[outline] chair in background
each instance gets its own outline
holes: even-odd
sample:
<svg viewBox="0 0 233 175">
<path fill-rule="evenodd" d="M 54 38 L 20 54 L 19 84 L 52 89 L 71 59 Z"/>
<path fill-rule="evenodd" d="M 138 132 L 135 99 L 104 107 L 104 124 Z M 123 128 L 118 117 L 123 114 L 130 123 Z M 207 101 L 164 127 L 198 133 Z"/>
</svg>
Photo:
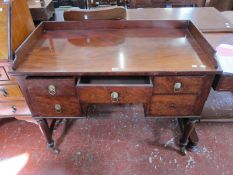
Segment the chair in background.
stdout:
<svg viewBox="0 0 233 175">
<path fill-rule="evenodd" d="M 95 9 L 82 10 L 84 9 L 69 10 L 64 12 L 64 20 L 67 21 L 73 21 L 90 20 L 112 20 L 125 19 L 126 17 L 126 9 L 122 7 L 115 6 L 113 7 L 107 7 Z"/>
</svg>

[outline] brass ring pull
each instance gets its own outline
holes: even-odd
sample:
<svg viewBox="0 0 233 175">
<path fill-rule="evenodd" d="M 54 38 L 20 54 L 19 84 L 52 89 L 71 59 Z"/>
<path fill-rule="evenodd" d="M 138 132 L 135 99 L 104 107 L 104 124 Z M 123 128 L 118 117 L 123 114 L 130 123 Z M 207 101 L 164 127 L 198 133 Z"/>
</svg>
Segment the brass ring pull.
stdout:
<svg viewBox="0 0 233 175">
<path fill-rule="evenodd" d="M 14 105 L 10 108 L 12 108 L 12 113 L 16 113 L 17 109 L 15 105 Z"/>
<path fill-rule="evenodd" d="M 180 82 L 176 82 L 174 85 L 174 92 L 180 91 L 182 87 L 182 84 Z"/>
<path fill-rule="evenodd" d="M 114 102 L 118 102 L 119 100 L 119 94 L 116 92 L 112 92 L 111 95 L 111 101 Z"/>
<path fill-rule="evenodd" d="M 49 85 L 48 88 L 50 96 L 51 95 L 55 95 L 56 93 L 56 87 L 53 85 Z"/>
<path fill-rule="evenodd" d="M 5 98 L 6 97 L 9 95 L 9 94 L 7 90 L 8 89 L 2 88 L 0 90 Z"/>
<path fill-rule="evenodd" d="M 55 111 L 58 113 L 61 113 L 62 112 L 62 108 L 60 104 L 55 104 L 54 109 L 55 107 Z"/>
</svg>

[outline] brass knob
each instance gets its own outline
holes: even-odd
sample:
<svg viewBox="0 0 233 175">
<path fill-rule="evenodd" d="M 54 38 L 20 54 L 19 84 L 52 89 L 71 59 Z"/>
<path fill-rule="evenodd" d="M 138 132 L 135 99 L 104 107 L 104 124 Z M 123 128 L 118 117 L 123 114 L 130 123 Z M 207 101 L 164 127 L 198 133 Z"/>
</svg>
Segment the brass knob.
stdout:
<svg viewBox="0 0 233 175">
<path fill-rule="evenodd" d="M 15 105 L 14 105 L 10 108 L 12 108 L 12 113 L 16 113 L 17 109 Z"/>
<path fill-rule="evenodd" d="M 118 102 L 119 100 L 119 94 L 116 92 L 112 92 L 111 94 L 111 98 L 112 102 Z"/>
<path fill-rule="evenodd" d="M 60 104 L 55 104 L 54 108 L 55 106 L 55 110 L 57 113 L 61 113 L 62 112 L 62 108 Z"/>
<path fill-rule="evenodd" d="M 5 98 L 6 97 L 9 95 L 7 89 L 3 88 L 0 89 L 0 90 Z"/>
<path fill-rule="evenodd" d="M 53 85 L 49 85 L 48 88 L 50 96 L 51 95 L 55 95 L 56 93 L 56 87 Z"/>
<path fill-rule="evenodd" d="M 174 92 L 175 92 L 179 91 L 182 87 L 182 84 L 180 82 L 176 82 L 174 85 Z"/>
</svg>

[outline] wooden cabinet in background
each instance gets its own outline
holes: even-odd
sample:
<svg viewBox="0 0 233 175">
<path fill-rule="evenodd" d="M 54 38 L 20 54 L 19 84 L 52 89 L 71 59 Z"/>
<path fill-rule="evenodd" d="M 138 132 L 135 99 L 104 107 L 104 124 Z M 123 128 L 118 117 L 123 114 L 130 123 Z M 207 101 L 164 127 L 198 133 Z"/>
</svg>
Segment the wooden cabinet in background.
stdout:
<svg viewBox="0 0 233 175">
<path fill-rule="evenodd" d="M 205 0 L 131 0 L 130 3 L 130 8 L 148 8 L 163 7 L 170 6 L 174 7 L 191 6 L 196 6 L 200 7 L 204 6 L 205 2 Z"/>
<path fill-rule="evenodd" d="M 0 118 L 11 117 L 18 117 L 27 116 L 26 118 L 30 117 L 31 113 L 21 91 L 15 78 L 7 73 L 11 70 L 12 59 L 11 55 L 14 55 L 14 52 L 25 39 L 35 28 L 27 4 L 26 0 L 12 0 L 8 2 L 6 1 L 0 0 Z"/>
<path fill-rule="evenodd" d="M 35 28 L 32 19 L 30 12 L 28 8 L 27 1 L 25 0 L 12 0 L 9 2 L 5 2 L 7 1 L 0 0 L 0 35 L 0 59 L 8 59 L 11 50 L 14 52 L 24 40 L 34 29 Z M 9 41 L 10 40 L 9 35 L 10 27 L 11 25 L 12 37 L 12 41 L 11 46 Z M 10 12 L 11 14 L 11 22 L 9 17 L 10 16 Z M 11 12 L 10 11 L 9 11 L 11 7 Z"/>
</svg>

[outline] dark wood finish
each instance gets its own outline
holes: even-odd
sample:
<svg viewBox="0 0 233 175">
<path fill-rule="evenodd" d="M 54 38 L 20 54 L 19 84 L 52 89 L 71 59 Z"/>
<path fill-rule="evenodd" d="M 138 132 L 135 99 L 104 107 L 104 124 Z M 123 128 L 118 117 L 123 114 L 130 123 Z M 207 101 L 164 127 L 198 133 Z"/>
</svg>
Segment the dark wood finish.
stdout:
<svg viewBox="0 0 233 175">
<path fill-rule="evenodd" d="M 187 93 L 196 94 L 200 92 L 202 87 L 203 82 L 204 84 L 203 78 L 205 77 L 197 76 L 157 76 L 159 77 L 155 77 L 153 82 L 154 84 L 153 92 L 154 94 L 169 93 L 174 93 L 178 94 L 183 93 Z M 181 83 L 181 87 L 180 89 L 175 91 L 174 88 L 175 83 Z"/>
<path fill-rule="evenodd" d="M 92 81 L 85 82 L 79 81 L 77 85 L 77 91 L 79 96 L 80 102 L 85 103 L 148 103 L 152 93 L 152 88 L 153 86 L 151 81 L 148 77 L 148 82 L 141 82 L 141 79 L 138 79 L 134 77 L 118 77 L 108 78 L 104 77 L 101 82 L 101 77 L 95 77 L 91 79 Z M 115 100 L 110 97 L 113 92 L 117 93 L 119 97 Z"/>
<path fill-rule="evenodd" d="M 31 109 L 33 116 L 38 117 L 76 117 L 81 115 L 81 109 L 78 101 L 76 97 L 65 96 L 59 97 L 55 97 L 51 98 L 42 96 L 31 96 L 31 103 L 32 101 L 31 107 L 32 105 Z M 61 112 L 57 112 L 55 109 L 55 105 L 60 105 L 61 107 Z"/>
<path fill-rule="evenodd" d="M 211 89 L 211 87 L 214 77 L 213 75 L 206 75 L 204 79 L 204 81 L 203 85 L 201 89 L 203 90 L 198 93 L 199 97 L 199 99 L 198 97 L 195 105 L 194 108 L 194 113 L 199 116 L 200 116 L 205 103 L 207 99 Z"/>
<path fill-rule="evenodd" d="M 195 102 L 197 98 L 197 96 L 195 95 L 153 95 L 151 100 L 150 109 L 149 115 L 156 116 L 184 116 L 195 115 L 193 110 L 194 108 Z"/>
<path fill-rule="evenodd" d="M 33 19 L 35 21 L 46 21 L 52 18 L 55 12 L 54 4 L 52 0 L 39 0 L 41 1 L 35 0 L 27 0 L 28 5 Z"/>
<path fill-rule="evenodd" d="M 215 66 L 210 59 L 213 58 L 213 53 L 207 52 L 201 48 L 207 48 L 211 46 L 207 46 L 203 47 L 201 42 L 197 42 L 189 32 L 187 26 L 191 25 L 191 22 L 183 21 L 102 21 L 100 22 L 92 21 L 84 22 L 47 22 L 42 24 L 28 40 L 16 53 L 17 59 L 14 63 L 15 73 L 20 74 L 42 75 L 43 74 L 60 75 L 62 72 L 66 74 L 76 75 L 95 74 L 96 72 L 106 74 L 116 75 L 123 74 L 150 74 L 162 73 L 167 74 L 192 73 L 190 74 L 211 73 L 216 72 Z M 79 38 L 83 37 L 99 44 L 99 47 L 88 47 L 79 46 Z M 106 47 L 110 41 L 113 41 L 116 36 L 122 37 L 124 42 L 113 46 Z M 70 38 L 77 39 L 77 46 L 75 46 L 66 39 Z M 36 43 L 30 42 L 33 38 L 39 38 Z M 195 27 L 191 32 L 199 32 Z M 86 30 L 91 28 L 92 26 L 93 30 Z M 42 33 L 38 31 L 46 30 Z M 28 50 L 29 46 L 33 49 Z M 21 61 L 22 63 L 18 66 Z"/>
<path fill-rule="evenodd" d="M 168 5 L 176 7 L 189 6 L 197 6 L 201 7 L 205 5 L 204 4 L 205 0 L 130 0 L 130 8 L 149 8 L 162 7 L 166 7 Z"/>
<path fill-rule="evenodd" d="M 17 51 L 12 74 L 17 76 L 18 81 L 32 112 L 33 117 L 42 118 L 55 118 L 80 117 L 87 112 L 89 103 L 142 103 L 145 109 L 145 114 L 151 116 L 168 116 L 176 118 L 193 117 L 198 117 L 210 90 L 212 79 L 215 75 L 222 72 L 217 67 L 214 57 L 215 51 L 206 41 L 198 29 L 189 21 L 118 21 L 107 21 L 57 22 L 48 22 L 42 23 Z M 182 93 L 172 92 L 170 87 L 164 89 L 162 82 L 159 89 L 156 89 L 157 79 L 162 77 L 174 87 L 173 83 L 177 80 L 183 81 L 184 88 Z M 187 123 L 184 130 L 182 140 L 188 139 L 193 131 L 194 125 L 191 126 Z M 58 88 L 57 95 L 48 95 L 48 87 L 52 82 Z M 68 76 L 73 77 L 71 82 L 66 80 Z M 153 83 L 145 79 L 155 79 Z M 80 78 L 76 85 L 73 83 Z M 65 91 L 59 90 L 61 86 Z M 76 93 L 72 94 L 75 87 Z M 153 87 L 155 94 L 152 94 Z M 49 132 L 44 129 L 43 132 Z"/>
<path fill-rule="evenodd" d="M 65 11 L 64 14 L 64 20 L 69 21 L 74 21 L 91 20 L 110 20 L 121 19 L 125 19 L 126 15 L 126 11 L 124 7 L 106 7 L 104 8 L 94 9 L 84 10 L 80 9 L 74 10 Z"/>
<path fill-rule="evenodd" d="M 215 80 L 213 84 L 214 89 L 218 91 L 232 91 L 233 93 L 233 75 L 228 74 L 230 75 L 225 74 L 225 75 L 218 76 Z"/>
<path fill-rule="evenodd" d="M 40 129 L 46 140 L 47 141 L 48 147 L 53 148 L 55 148 L 54 140 L 52 138 L 52 132 L 50 130 L 48 123 L 46 119 L 37 119 L 37 123 Z"/>
<path fill-rule="evenodd" d="M 150 99 L 150 97 L 152 93 L 152 87 L 148 87 L 138 86 L 139 87 L 123 85 L 119 87 L 115 86 L 99 86 L 97 85 L 92 87 L 90 86 L 84 86 L 78 87 L 78 90 L 77 90 L 79 94 L 80 102 L 87 103 L 148 103 Z M 116 91 L 119 95 L 119 100 L 115 101 L 111 99 L 111 93 Z"/>
<path fill-rule="evenodd" d="M 212 31 L 210 30 L 217 31 L 233 31 L 233 25 L 229 20 L 222 16 L 220 12 L 214 8 L 213 7 L 197 8 L 186 7 L 186 8 L 157 8 L 135 9 L 128 9 L 127 12 L 126 19 L 129 20 L 190 20 L 197 26 L 199 30 Z M 227 27 L 226 23 L 229 23 L 229 26 Z"/>
<path fill-rule="evenodd" d="M 9 80 L 9 79 L 4 68 L 5 67 L 0 67 L 0 81 L 4 81 Z"/>
<path fill-rule="evenodd" d="M 184 124 L 183 131 L 180 141 L 180 152 L 184 155 L 188 154 L 186 152 L 186 147 L 189 146 L 190 140 L 189 140 L 191 135 L 195 132 L 195 124 L 197 120 L 195 119 L 189 118 L 187 119 L 182 119 L 184 120 L 183 123 Z"/>
<path fill-rule="evenodd" d="M 71 77 L 51 77 L 47 77 L 43 79 L 43 77 L 34 77 L 30 78 L 30 77 L 26 79 L 26 82 L 25 82 L 29 93 L 33 95 L 39 95 L 51 97 L 56 96 L 75 96 L 76 94 L 75 83 L 75 79 Z M 49 85 L 51 85 L 55 86 L 56 89 L 54 90 L 56 91 L 54 95 L 49 93 Z"/>
</svg>

